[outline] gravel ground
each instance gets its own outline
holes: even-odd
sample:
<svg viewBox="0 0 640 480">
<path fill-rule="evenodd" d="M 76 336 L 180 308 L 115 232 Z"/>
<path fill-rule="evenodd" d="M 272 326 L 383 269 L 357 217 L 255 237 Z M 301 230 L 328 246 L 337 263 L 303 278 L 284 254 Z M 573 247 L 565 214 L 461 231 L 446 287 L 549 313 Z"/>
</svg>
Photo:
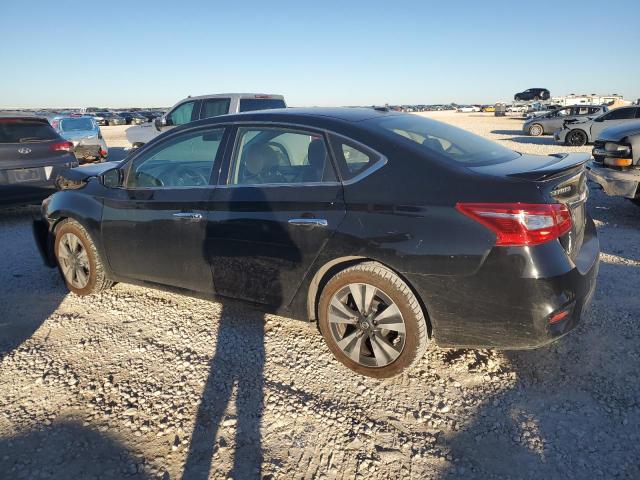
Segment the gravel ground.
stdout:
<svg viewBox="0 0 640 480">
<path fill-rule="evenodd" d="M 593 190 L 588 207 L 598 226 L 603 252 L 597 290 L 592 307 L 577 330 L 557 343 L 534 351 L 444 350 L 431 346 L 418 368 L 396 378 L 382 381 L 358 377 L 334 361 L 314 325 L 262 313 L 234 303 L 219 304 L 121 284 L 106 293 L 83 299 L 67 293 L 57 272 L 43 267 L 31 237 L 30 219 L 38 209 L 23 208 L 0 212 L 0 287 L 0 478 L 163 478 L 368 478 L 640 478 L 639 299 L 636 292 L 640 281 L 640 210 L 629 202 Z M 517 120 L 484 114 L 459 114 L 444 112 L 433 116 L 489 137 L 517 150 L 536 153 L 566 151 L 548 137 L 532 138 L 521 136 Z M 122 126 L 102 128 L 109 145 L 125 146 Z"/>
</svg>

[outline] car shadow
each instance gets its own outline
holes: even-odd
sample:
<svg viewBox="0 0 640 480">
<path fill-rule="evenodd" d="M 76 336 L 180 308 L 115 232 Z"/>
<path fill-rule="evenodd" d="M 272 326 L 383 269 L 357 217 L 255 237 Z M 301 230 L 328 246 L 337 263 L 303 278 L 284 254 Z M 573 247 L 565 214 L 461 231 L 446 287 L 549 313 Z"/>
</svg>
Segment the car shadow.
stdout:
<svg viewBox="0 0 640 480">
<path fill-rule="evenodd" d="M 144 471 L 146 464 L 117 440 L 72 421 L 62 421 L 46 427 L 8 437 L 0 437 L 0 477 L 9 479 L 26 478 L 30 479 L 43 478 L 58 480 L 99 478 L 104 479 L 118 479 L 125 478 L 142 479 L 161 478 L 168 480 L 167 474 L 162 477 L 152 476 Z"/>
<path fill-rule="evenodd" d="M 554 140 L 553 136 L 541 136 L 537 137 L 523 136 L 513 136 L 515 137 L 497 139 L 499 140 L 517 142 L 515 143 L 538 145 L 553 145 L 555 146 L 562 145 Z M 492 131 L 492 133 L 496 133 L 498 131 Z"/>
<path fill-rule="evenodd" d="M 0 243 L 3 247 L 3 254 L 0 263 L 2 279 L 2 291 L 0 295 L 0 361 L 32 336 L 58 307 L 68 292 L 57 270 L 45 266 L 37 248 L 31 227 L 32 219 L 39 214 L 39 207 L 22 207 L 0 210 Z"/>
<path fill-rule="evenodd" d="M 614 261 L 606 255 L 602 255 L 597 289 L 592 305 L 575 331 L 551 345 L 534 350 L 505 352 L 495 375 L 485 375 L 488 390 L 498 392 L 483 397 L 482 405 L 474 412 L 474 417 L 457 431 L 443 436 L 440 444 L 457 462 L 442 472 L 441 478 L 591 478 L 640 478 L 640 445 L 637 440 L 640 426 L 640 412 L 637 407 L 640 359 L 636 352 L 640 337 L 640 301 L 636 293 L 640 278 L 639 256 L 630 262 Z M 465 353 L 473 357 L 476 351 L 467 351 L 451 358 L 463 358 Z"/>
<path fill-rule="evenodd" d="M 500 129 L 496 130 L 493 130 L 489 133 L 495 134 L 508 135 L 521 135 L 522 133 L 522 129 L 514 130 L 509 130 Z"/>
<path fill-rule="evenodd" d="M 260 432 L 264 403 L 264 376 L 265 350 L 264 343 L 265 325 L 264 310 L 281 308 L 286 300 L 283 295 L 281 277 L 286 269 L 282 262 L 282 248 L 273 248 L 276 243 L 287 250 L 287 259 L 295 264 L 300 261 L 301 254 L 286 230 L 270 210 L 263 191 L 254 187 L 251 201 L 247 202 L 240 189 L 234 189 L 225 211 L 215 212 L 217 222 L 209 221 L 203 247 L 205 258 L 211 258 L 211 248 L 215 253 L 216 262 L 212 264 L 213 281 L 234 286 L 249 297 L 257 291 L 268 292 L 268 305 L 261 310 L 253 309 L 234 300 L 224 300 L 220 316 L 215 353 L 210 362 L 208 375 L 197 412 L 183 474 L 184 480 L 207 479 L 213 467 L 215 478 L 261 478 L 263 455 Z M 267 232 L 260 238 L 250 238 L 253 248 L 247 249 L 247 232 L 243 230 L 244 214 L 236 215 L 256 205 L 262 206 L 259 216 Z M 220 451 L 234 446 L 233 466 L 230 472 L 221 471 L 222 467 L 217 465 Z"/>
</svg>

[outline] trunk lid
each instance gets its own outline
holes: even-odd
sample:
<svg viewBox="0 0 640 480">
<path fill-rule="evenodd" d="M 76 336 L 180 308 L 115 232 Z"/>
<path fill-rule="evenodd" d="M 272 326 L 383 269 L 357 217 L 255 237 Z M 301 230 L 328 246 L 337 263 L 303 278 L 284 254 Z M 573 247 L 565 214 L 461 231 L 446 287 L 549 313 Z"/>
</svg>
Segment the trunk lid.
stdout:
<svg viewBox="0 0 640 480">
<path fill-rule="evenodd" d="M 541 194 L 545 203 L 564 203 L 572 214 L 572 229 L 559 240 L 561 244 L 572 259 L 576 257 L 583 243 L 586 221 L 586 203 L 588 195 L 588 190 L 585 166 L 589 158 L 589 154 L 568 154 L 563 153 L 545 156 L 524 154 L 514 160 L 492 165 L 469 168 L 478 173 L 504 177 L 527 182 L 532 182 Z"/>
</svg>

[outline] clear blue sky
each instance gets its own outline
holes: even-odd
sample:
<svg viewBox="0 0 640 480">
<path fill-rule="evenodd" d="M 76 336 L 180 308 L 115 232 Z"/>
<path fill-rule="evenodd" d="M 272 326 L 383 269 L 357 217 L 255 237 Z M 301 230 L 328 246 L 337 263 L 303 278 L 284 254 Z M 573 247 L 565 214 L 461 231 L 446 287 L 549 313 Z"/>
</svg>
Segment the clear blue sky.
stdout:
<svg viewBox="0 0 640 480">
<path fill-rule="evenodd" d="M 630 100 L 640 96 L 640 0 L 580 1 L 400 1 L 357 0 L 287 1 L 147 1 L 139 0 L 67 1 L 3 0 L 0 9 L 0 107 L 167 106 L 188 95 L 235 91 L 283 93 L 291 106 L 403 103 L 486 102 L 511 99 L 514 92 L 537 86 L 548 87 L 554 95 L 573 93 L 620 93 Z"/>
</svg>

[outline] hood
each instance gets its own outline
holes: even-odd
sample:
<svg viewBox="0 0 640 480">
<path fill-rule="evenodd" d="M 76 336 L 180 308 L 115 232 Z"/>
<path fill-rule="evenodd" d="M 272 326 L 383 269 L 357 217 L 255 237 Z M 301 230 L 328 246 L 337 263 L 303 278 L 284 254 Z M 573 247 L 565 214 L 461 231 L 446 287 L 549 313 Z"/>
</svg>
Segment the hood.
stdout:
<svg viewBox="0 0 640 480">
<path fill-rule="evenodd" d="M 500 176 L 505 176 L 509 177 L 536 181 L 548 179 L 558 174 L 573 170 L 580 171 L 589 159 L 591 155 L 584 153 L 563 153 L 544 156 L 543 155 L 521 154 L 518 158 L 505 162 L 486 166 L 472 167 L 468 167 L 476 173 Z"/>
<path fill-rule="evenodd" d="M 79 140 L 92 137 L 96 137 L 98 134 L 98 132 L 94 130 L 74 130 L 72 131 L 61 131 L 60 134 L 63 138 L 70 141 Z"/>
<path fill-rule="evenodd" d="M 599 135 L 597 140 L 614 141 L 618 141 L 625 137 L 636 135 L 640 134 L 640 120 L 627 122 L 614 126 L 603 129 Z"/>
</svg>

